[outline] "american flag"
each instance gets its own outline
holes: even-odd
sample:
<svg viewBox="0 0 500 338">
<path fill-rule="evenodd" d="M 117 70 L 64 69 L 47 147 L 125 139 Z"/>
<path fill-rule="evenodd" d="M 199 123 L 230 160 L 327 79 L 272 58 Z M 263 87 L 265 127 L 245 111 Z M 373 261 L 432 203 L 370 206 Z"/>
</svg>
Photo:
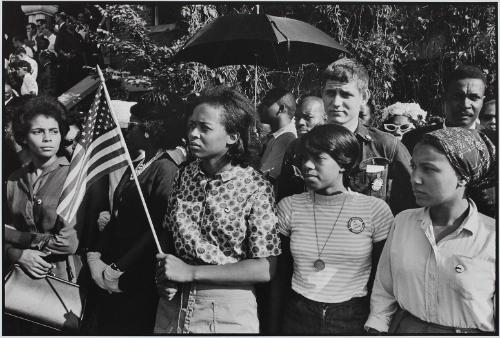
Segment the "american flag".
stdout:
<svg viewBox="0 0 500 338">
<path fill-rule="evenodd" d="M 104 85 L 102 82 L 98 89 L 94 100 L 82 129 L 81 136 L 75 148 L 72 158 L 67 178 L 64 184 L 63 189 L 56 212 L 61 217 L 68 223 L 72 222 L 88 187 L 100 178 L 115 170 L 127 165 L 126 151 L 122 145 L 117 127 L 111 115 L 110 109 L 104 93 Z"/>
</svg>

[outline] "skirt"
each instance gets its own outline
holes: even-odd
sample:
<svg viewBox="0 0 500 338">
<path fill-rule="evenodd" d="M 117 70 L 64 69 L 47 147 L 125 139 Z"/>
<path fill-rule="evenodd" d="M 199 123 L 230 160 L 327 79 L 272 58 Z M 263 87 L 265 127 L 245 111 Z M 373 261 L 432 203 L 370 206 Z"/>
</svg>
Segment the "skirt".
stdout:
<svg viewBox="0 0 500 338">
<path fill-rule="evenodd" d="M 158 334 L 205 333 L 211 334 L 222 333 L 228 334 L 235 333 L 259 333 L 259 323 L 257 315 L 257 305 L 253 286 L 224 286 L 193 283 L 187 283 L 180 286 L 174 298 L 170 301 L 165 297 L 160 298 L 157 310 L 154 333 Z"/>
</svg>

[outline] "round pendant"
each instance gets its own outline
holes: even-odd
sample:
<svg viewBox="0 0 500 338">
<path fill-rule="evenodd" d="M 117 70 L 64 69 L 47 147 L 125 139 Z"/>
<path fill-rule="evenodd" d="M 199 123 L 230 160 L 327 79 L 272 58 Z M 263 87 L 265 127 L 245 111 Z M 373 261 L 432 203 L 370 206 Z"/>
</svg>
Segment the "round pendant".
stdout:
<svg viewBox="0 0 500 338">
<path fill-rule="evenodd" d="M 380 178 L 376 178 L 372 183 L 372 185 L 371 186 L 373 191 L 378 191 L 382 188 L 383 184 L 383 180 Z"/>
<path fill-rule="evenodd" d="M 314 263 L 314 267 L 316 271 L 321 271 L 325 269 L 325 265 L 324 261 L 318 258 Z"/>
</svg>

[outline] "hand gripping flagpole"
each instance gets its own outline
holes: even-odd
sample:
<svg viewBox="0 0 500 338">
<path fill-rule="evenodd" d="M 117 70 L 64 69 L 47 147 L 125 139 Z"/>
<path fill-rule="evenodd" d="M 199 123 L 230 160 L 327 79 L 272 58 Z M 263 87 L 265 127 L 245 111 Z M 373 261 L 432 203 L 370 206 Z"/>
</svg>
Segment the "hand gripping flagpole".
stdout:
<svg viewBox="0 0 500 338">
<path fill-rule="evenodd" d="M 107 101 L 111 115 L 117 127 L 119 136 L 123 147 L 124 147 L 127 161 L 129 166 L 139 194 L 152 234 L 154 238 L 157 249 L 159 253 L 163 254 L 152 220 L 148 209 L 137 177 L 136 172 L 131 159 L 129 151 L 124 139 L 123 135 L 119 126 L 119 122 L 113 110 L 110 97 L 105 84 L 105 80 L 100 67 L 96 65 L 97 72 L 103 85 L 104 94 Z"/>
</svg>

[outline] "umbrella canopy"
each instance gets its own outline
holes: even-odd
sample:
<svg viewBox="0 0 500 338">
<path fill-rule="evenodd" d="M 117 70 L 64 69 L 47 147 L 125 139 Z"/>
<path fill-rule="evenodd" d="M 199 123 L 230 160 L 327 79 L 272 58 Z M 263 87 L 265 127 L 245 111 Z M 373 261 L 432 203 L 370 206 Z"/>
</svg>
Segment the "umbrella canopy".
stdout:
<svg viewBox="0 0 500 338">
<path fill-rule="evenodd" d="M 293 19 L 262 14 L 239 14 L 219 17 L 199 30 L 183 47 L 174 57 L 174 61 L 194 61 L 203 63 L 211 67 L 236 64 L 260 65 L 275 68 L 279 68 L 295 64 L 322 62 L 326 63 L 335 60 L 341 52 L 349 52 L 331 37 L 308 23 Z"/>
</svg>

